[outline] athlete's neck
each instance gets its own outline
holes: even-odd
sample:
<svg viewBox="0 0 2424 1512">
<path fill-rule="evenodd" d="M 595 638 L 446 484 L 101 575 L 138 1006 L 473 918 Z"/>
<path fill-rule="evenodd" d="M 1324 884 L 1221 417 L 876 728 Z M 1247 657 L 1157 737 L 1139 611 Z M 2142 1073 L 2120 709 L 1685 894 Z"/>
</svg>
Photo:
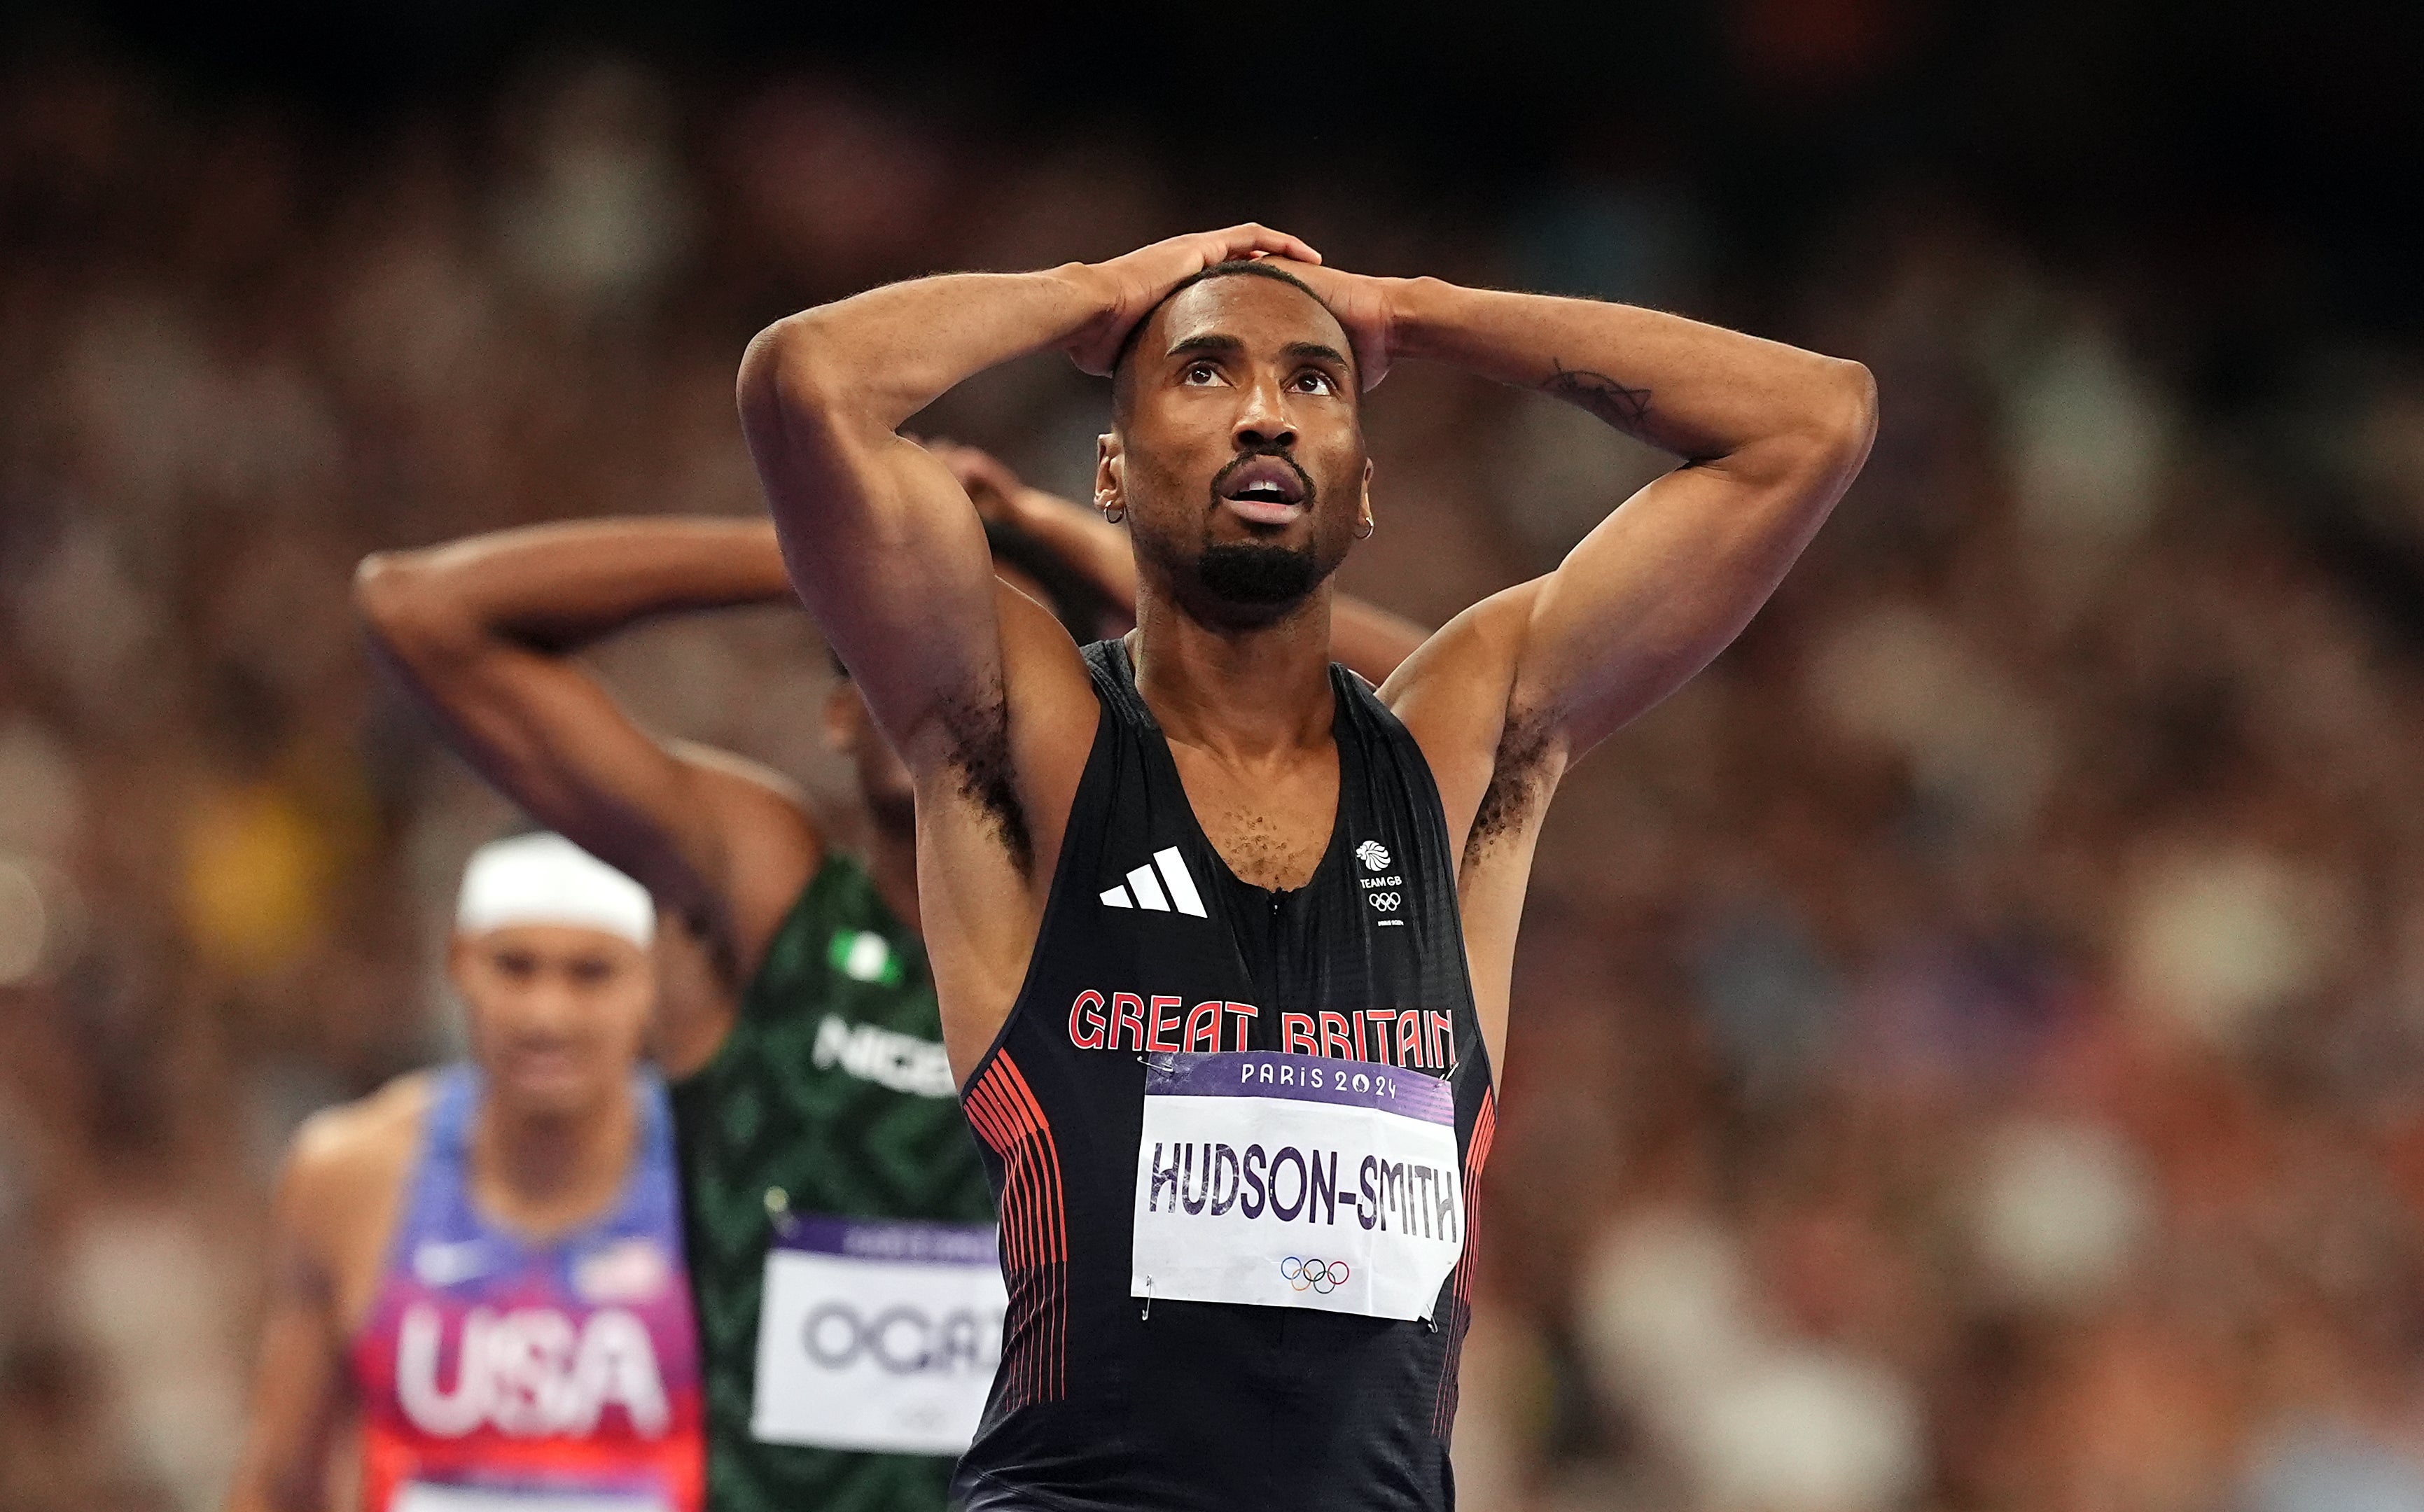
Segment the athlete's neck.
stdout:
<svg viewBox="0 0 2424 1512">
<path fill-rule="evenodd" d="M 484 1098 L 474 1124 L 471 1151 L 471 1189 L 481 1209 L 504 1226 L 539 1238 L 558 1234 L 601 1214 L 620 1191 L 635 1151 L 638 1129 L 637 1107 L 627 1085 L 602 1106 L 573 1115 L 516 1110 L 493 1096 Z"/>
<path fill-rule="evenodd" d="M 1245 629 L 1207 626 L 1186 613 L 1174 599 L 1147 583 L 1140 585 L 1136 630 L 1129 640 L 1139 692 L 1167 736 L 1235 764 L 1247 765 L 1295 750 L 1314 749 L 1328 744 L 1333 715 L 1330 677 L 1331 587 L 1322 583 L 1301 605 L 1277 620 Z"/>
</svg>

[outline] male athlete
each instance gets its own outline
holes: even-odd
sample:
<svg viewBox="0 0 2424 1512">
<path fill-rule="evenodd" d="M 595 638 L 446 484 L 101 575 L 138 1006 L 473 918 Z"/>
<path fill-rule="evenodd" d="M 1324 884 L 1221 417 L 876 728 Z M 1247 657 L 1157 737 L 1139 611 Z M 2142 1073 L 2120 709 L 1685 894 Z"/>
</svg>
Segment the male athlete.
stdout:
<svg viewBox="0 0 2424 1512">
<path fill-rule="evenodd" d="M 581 1506 L 622 1512 L 699 1512 L 704 1472 L 697 1342 L 682 1259 L 672 1131 L 662 1083 L 640 1063 L 653 991 L 651 902 L 639 885 L 554 835 L 530 835 L 487 845 L 470 860 L 460 892 L 449 974 L 469 1010 L 471 1063 L 404 1077 L 365 1100 L 315 1116 L 297 1137 L 279 1185 L 276 1263 L 247 1447 L 229 1502 L 234 1512 L 277 1512 L 325 1505 L 337 1427 L 359 1419 L 361 1512 L 504 1512 Z"/>
<path fill-rule="evenodd" d="M 828 738 L 851 761 L 871 824 L 865 860 L 834 846 L 792 784 L 726 754 L 654 737 L 630 719 L 573 652 L 652 614 L 795 599 L 769 523 L 656 518 L 594 521 L 494 533 L 428 551 L 381 555 L 365 564 L 357 594 L 375 647 L 469 762 L 521 807 L 645 882 L 663 918 L 659 1041 L 679 1131 L 690 1256 L 708 1375 L 709 1501 L 713 1512 L 938 1512 L 992 1380 L 1003 1299 L 990 1188 L 955 1099 L 920 931 L 911 782 L 846 677 L 827 701 Z M 933 448 L 979 505 L 1001 581 L 1087 640 L 1129 615 L 1135 570 L 1123 534 L 1083 508 L 1025 486 L 996 460 L 966 447 Z M 1420 630 L 1379 611 L 1342 602 L 1337 655 L 1382 677 L 1422 639 Z"/>
<path fill-rule="evenodd" d="M 1002 1367 L 954 1488 L 969 1508 L 1446 1507 L 1456 1352 L 1466 1320 L 1472 1185 L 1487 1154 L 1516 928 L 1542 813 L 1569 763 L 1704 666 L 1755 613 L 1858 471 L 1874 434 L 1874 389 L 1863 368 L 1651 310 L 1336 272 L 1293 237 L 1250 226 L 1166 241 L 1097 265 L 915 279 L 800 313 L 761 333 L 741 366 L 739 406 L 794 581 L 915 778 L 922 908 L 950 1061 L 999 1199 L 1010 1306 Z M 1684 459 L 1597 527 L 1555 571 L 1464 612 L 1373 691 L 1330 665 L 1331 573 L 1375 520 L 1358 394 L 1405 358 L 1443 360 L 1566 400 Z M 1111 432 L 1099 440 L 1096 504 L 1129 526 L 1140 580 L 1135 633 L 1080 650 L 1055 621 L 993 581 L 978 519 L 949 470 L 894 429 L 955 383 L 999 362 L 1055 347 L 1113 379 Z"/>
</svg>

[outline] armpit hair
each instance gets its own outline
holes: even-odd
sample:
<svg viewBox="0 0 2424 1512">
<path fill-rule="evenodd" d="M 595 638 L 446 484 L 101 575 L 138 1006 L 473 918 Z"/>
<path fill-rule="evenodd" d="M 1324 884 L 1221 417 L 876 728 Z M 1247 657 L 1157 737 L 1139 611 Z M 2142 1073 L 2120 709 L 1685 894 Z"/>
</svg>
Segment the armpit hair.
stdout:
<svg viewBox="0 0 2424 1512">
<path fill-rule="evenodd" d="M 1469 867 L 1500 838 L 1520 832 L 1534 817 L 1547 795 L 1547 772 L 1555 721 L 1545 710 L 1508 718 L 1496 749 L 1491 778 L 1473 820 L 1461 863 Z"/>
<path fill-rule="evenodd" d="M 1013 778 L 1006 697 L 997 681 L 980 697 L 949 701 L 942 713 L 948 742 L 946 759 L 957 775 L 959 793 L 987 814 L 997 838 L 1023 875 L 1032 875 L 1033 844 Z"/>
</svg>

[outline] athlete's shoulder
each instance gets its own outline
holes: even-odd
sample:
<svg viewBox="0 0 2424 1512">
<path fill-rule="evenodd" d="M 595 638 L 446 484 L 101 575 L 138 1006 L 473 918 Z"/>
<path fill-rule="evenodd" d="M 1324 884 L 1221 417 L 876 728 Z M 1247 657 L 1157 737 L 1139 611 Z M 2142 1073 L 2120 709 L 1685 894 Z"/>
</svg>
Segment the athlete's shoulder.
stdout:
<svg viewBox="0 0 2424 1512">
<path fill-rule="evenodd" d="M 317 1194 L 333 1197 L 349 1188 L 401 1179 L 418 1149 L 421 1132 L 437 1094 L 438 1074 L 424 1070 L 401 1075 L 367 1096 L 316 1112 L 303 1122 L 288 1147 L 283 1184 L 295 1196 Z"/>
<path fill-rule="evenodd" d="M 1538 715 L 1521 710 L 1518 686 L 1527 633 L 1544 580 L 1536 579 L 1496 593 L 1460 613 L 1400 664 L 1379 691 L 1379 699 L 1396 717 L 1423 753 L 1440 794 L 1451 841 L 1461 854 L 1471 825 L 1503 769 L 1537 763 L 1530 729 Z"/>
<path fill-rule="evenodd" d="M 436 1074 L 420 1072 L 400 1077 L 365 1098 L 320 1111 L 306 1121 L 290 1142 L 277 1194 L 279 1246 L 292 1275 L 352 1315 L 365 1305 L 370 1279 L 375 1275 L 437 1089 Z"/>
<path fill-rule="evenodd" d="M 1443 756 L 1477 754 L 1485 757 L 1494 750 L 1507 710 L 1525 635 L 1539 587 L 1539 579 L 1506 589 L 1467 608 L 1428 638 L 1382 684 L 1377 696 L 1413 734 L 1436 765 Z"/>
<path fill-rule="evenodd" d="M 1464 609 L 1429 636 L 1398 665 L 1378 691 L 1383 703 L 1404 714 L 1400 706 L 1410 701 L 1468 699 L 1478 693 L 1486 699 L 1492 691 L 1491 672 L 1500 673 L 1495 691 L 1503 700 L 1506 680 L 1511 676 L 1542 581 L 1534 579 L 1500 591 Z"/>
<path fill-rule="evenodd" d="M 736 791 L 764 804 L 791 811 L 804 824 L 813 821 L 805 791 L 797 782 L 763 764 L 723 749 L 676 738 L 665 743 L 678 757 L 700 771 L 736 785 Z"/>
<path fill-rule="evenodd" d="M 1088 649 L 1079 646 L 1057 618 L 1007 583 L 999 585 L 997 621 L 1003 656 L 1004 690 L 1013 719 L 1050 715 L 1046 730 L 1059 745 L 1082 750 L 1091 740 L 1092 727 L 1086 719 L 1096 708 L 1095 685 Z"/>
<path fill-rule="evenodd" d="M 805 790 L 795 781 L 761 764 L 722 749 L 678 740 L 667 742 L 712 820 L 724 858 L 725 903 L 735 911 L 741 937 L 732 943 L 744 960 L 752 956 L 824 860 L 826 840 Z"/>
<path fill-rule="evenodd" d="M 845 928 L 868 929 L 889 919 L 865 862 L 849 851 L 837 846 L 824 851 L 816 869 L 797 886 L 766 940 L 742 990 L 742 1018 L 796 1010 L 802 989 L 820 981 L 827 966 L 833 931 Z M 685 1080 L 688 1072 L 676 1072 L 674 1081 Z"/>
</svg>

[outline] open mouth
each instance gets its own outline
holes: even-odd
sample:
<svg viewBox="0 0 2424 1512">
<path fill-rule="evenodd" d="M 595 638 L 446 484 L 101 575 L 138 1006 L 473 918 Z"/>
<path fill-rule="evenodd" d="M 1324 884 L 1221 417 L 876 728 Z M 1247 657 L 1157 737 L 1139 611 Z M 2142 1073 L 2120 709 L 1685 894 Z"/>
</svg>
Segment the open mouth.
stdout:
<svg viewBox="0 0 2424 1512">
<path fill-rule="evenodd" d="M 1252 523 L 1276 525 L 1288 523 L 1302 514 L 1311 491 L 1309 481 L 1287 458 L 1261 454 L 1241 458 L 1228 466 L 1215 483 L 1214 493 L 1234 512 Z"/>
</svg>

